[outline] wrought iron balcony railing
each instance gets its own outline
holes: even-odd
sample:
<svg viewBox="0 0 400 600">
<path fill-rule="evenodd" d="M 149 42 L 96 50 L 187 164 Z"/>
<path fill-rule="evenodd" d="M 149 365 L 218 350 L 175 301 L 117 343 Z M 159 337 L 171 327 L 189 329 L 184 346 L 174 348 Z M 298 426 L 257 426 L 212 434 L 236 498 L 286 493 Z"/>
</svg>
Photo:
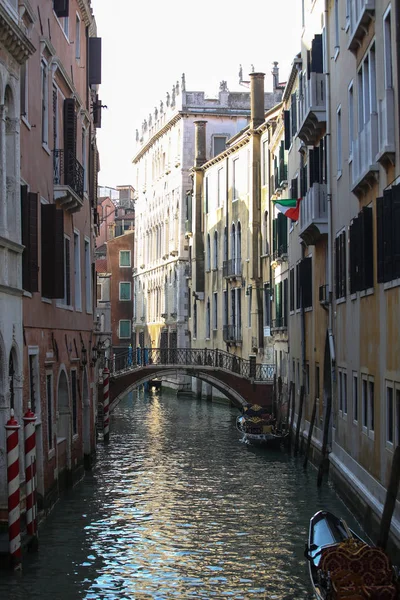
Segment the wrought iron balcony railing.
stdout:
<svg viewBox="0 0 400 600">
<path fill-rule="evenodd" d="M 223 263 L 223 277 L 232 277 L 241 276 L 242 272 L 242 267 L 241 260 L 234 258 L 235 259 L 224 260 Z"/>
<path fill-rule="evenodd" d="M 79 198 L 83 200 L 84 186 L 84 169 L 75 156 L 71 151 L 57 149 L 53 151 L 53 165 L 54 185 L 65 185 L 70 187 L 76 194 Z"/>
</svg>

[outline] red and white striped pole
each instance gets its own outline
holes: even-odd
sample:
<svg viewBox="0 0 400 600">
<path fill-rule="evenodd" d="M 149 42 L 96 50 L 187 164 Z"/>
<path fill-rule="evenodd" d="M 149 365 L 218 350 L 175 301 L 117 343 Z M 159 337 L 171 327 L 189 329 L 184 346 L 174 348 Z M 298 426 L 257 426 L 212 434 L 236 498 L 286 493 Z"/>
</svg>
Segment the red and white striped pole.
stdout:
<svg viewBox="0 0 400 600">
<path fill-rule="evenodd" d="M 109 441 L 109 387 L 110 371 L 106 366 L 103 371 L 103 380 L 104 384 L 103 391 L 103 413 L 104 417 L 103 426 L 103 438 L 106 443 Z"/>
<path fill-rule="evenodd" d="M 9 550 L 12 563 L 16 569 L 21 563 L 21 538 L 20 531 L 21 527 L 20 518 L 20 494 L 19 471 L 19 455 L 18 432 L 20 426 L 14 417 L 14 410 L 11 408 L 11 417 L 5 426 L 7 439 L 6 443 L 7 453 L 7 470 L 8 492 L 8 517 L 9 539 Z"/>
<path fill-rule="evenodd" d="M 23 418 L 24 424 L 25 452 L 25 469 L 26 491 L 26 516 L 27 532 L 29 536 L 37 536 L 37 518 L 35 472 L 36 468 L 36 434 L 35 427 L 36 415 L 32 412 L 30 403 L 28 403 L 28 409 Z"/>
</svg>

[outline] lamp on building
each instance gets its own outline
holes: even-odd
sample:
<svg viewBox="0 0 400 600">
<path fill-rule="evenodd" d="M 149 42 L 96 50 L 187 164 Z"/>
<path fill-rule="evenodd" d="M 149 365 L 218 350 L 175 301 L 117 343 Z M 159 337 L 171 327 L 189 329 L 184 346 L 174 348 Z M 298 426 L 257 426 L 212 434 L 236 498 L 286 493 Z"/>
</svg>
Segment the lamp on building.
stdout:
<svg viewBox="0 0 400 600">
<path fill-rule="evenodd" d="M 92 364 L 94 367 L 98 359 L 98 350 L 99 350 L 97 346 L 95 344 L 92 348 Z"/>
<path fill-rule="evenodd" d="M 82 345 L 81 352 L 81 369 L 84 370 L 87 364 L 87 351 L 84 345 Z"/>
</svg>

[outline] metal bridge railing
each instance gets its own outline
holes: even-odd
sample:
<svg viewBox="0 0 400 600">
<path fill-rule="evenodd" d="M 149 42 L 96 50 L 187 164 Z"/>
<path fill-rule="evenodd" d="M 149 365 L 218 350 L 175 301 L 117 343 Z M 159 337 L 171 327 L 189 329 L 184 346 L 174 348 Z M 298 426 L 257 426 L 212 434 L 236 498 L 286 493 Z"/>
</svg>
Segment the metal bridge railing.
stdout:
<svg viewBox="0 0 400 600">
<path fill-rule="evenodd" d="M 146 366 L 154 365 L 161 366 L 191 366 L 196 367 L 203 366 L 216 368 L 231 372 L 243 377 L 260 381 L 269 382 L 273 380 L 275 372 L 275 364 L 250 364 L 250 360 L 244 359 L 235 355 L 219 349 L 161 348 L 135 348 L 113 355 L 110 361 L 110 369 L 113 375 L 118 375 Z"/>
</svg>

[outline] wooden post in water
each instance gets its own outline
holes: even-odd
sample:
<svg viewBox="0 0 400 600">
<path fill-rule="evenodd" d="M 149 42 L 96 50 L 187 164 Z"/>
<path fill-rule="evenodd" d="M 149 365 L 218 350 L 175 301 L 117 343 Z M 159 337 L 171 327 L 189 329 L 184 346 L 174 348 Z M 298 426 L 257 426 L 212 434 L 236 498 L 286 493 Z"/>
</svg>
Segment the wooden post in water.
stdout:
<svg viewBox="0 0 400 600">
<path fill-rule="evenodd" d="M 276 417 L 277 405 L 277 378 L 276 373 L 274 373 L 273 380 L 273 407 L 272 412 L 275 417 Z"/>
<path fill-rule="evenodd" d="M 303 467 L 305 470 L 307 467 L 307 465 L 310 447 L 311 443 L 312 435 L 316 417 L 317 402 L 317 398 L 315 396 L 313 408 L 308 435 L 307 443 L 304 460 Z"/>
<path fill-rule="evenodd" d="M 292 440 L 293 425 L 294 421 L 295 409 L 295 386 L 294 382 L 291 382 L 290 395 L 292 399 L 291 404 L 291 411 L 289 430 L 289 448 L 291 448 Z"/>
<path fill-rule="evenodd" d="M 400 482 L 400 446 L 397 446 L 393 456 L 391 473 L 383 512 L 381 520 L 379 537 L 377 545 L 384 550 L 386 549 L 390 528 L 391 521 L 394 510 Z"/>
<path fill-rule="evenodd" d="M 329 430 L 329 425 L 331 413 L 332 403 L 332 397 L 329 395 L 327 399 L 325 418 L 324 427 L 322 447 L 322 457 L 318 472 L 317 481 L 317 486 L 319 487 L 321 486 L 324 473 L 328 471 L 327 464 L 328 459 L 327 456 L 327 449 Z"/>
<path fill-rule="evenodd" d="M 281 427 L 282 417 L 282 378 L 283 377 L 279 376 L 277 382 L 278 387 L 277 398 L 277 403 L 278 407 L 277 412 L 277 427 L 279 428 Z"/>
<path fill-rule="evenodd" d="M 294 452 L 295 456 L 297 455 L 299 447 L 300 430 L 301 424 L 302 415 L 303 407 L 305 392 L 304 385 L 302 385 L 300 389 L 300 397 L 299 412 L 298 416 L 296 432 L 295 445 Z"/>
</svg>

